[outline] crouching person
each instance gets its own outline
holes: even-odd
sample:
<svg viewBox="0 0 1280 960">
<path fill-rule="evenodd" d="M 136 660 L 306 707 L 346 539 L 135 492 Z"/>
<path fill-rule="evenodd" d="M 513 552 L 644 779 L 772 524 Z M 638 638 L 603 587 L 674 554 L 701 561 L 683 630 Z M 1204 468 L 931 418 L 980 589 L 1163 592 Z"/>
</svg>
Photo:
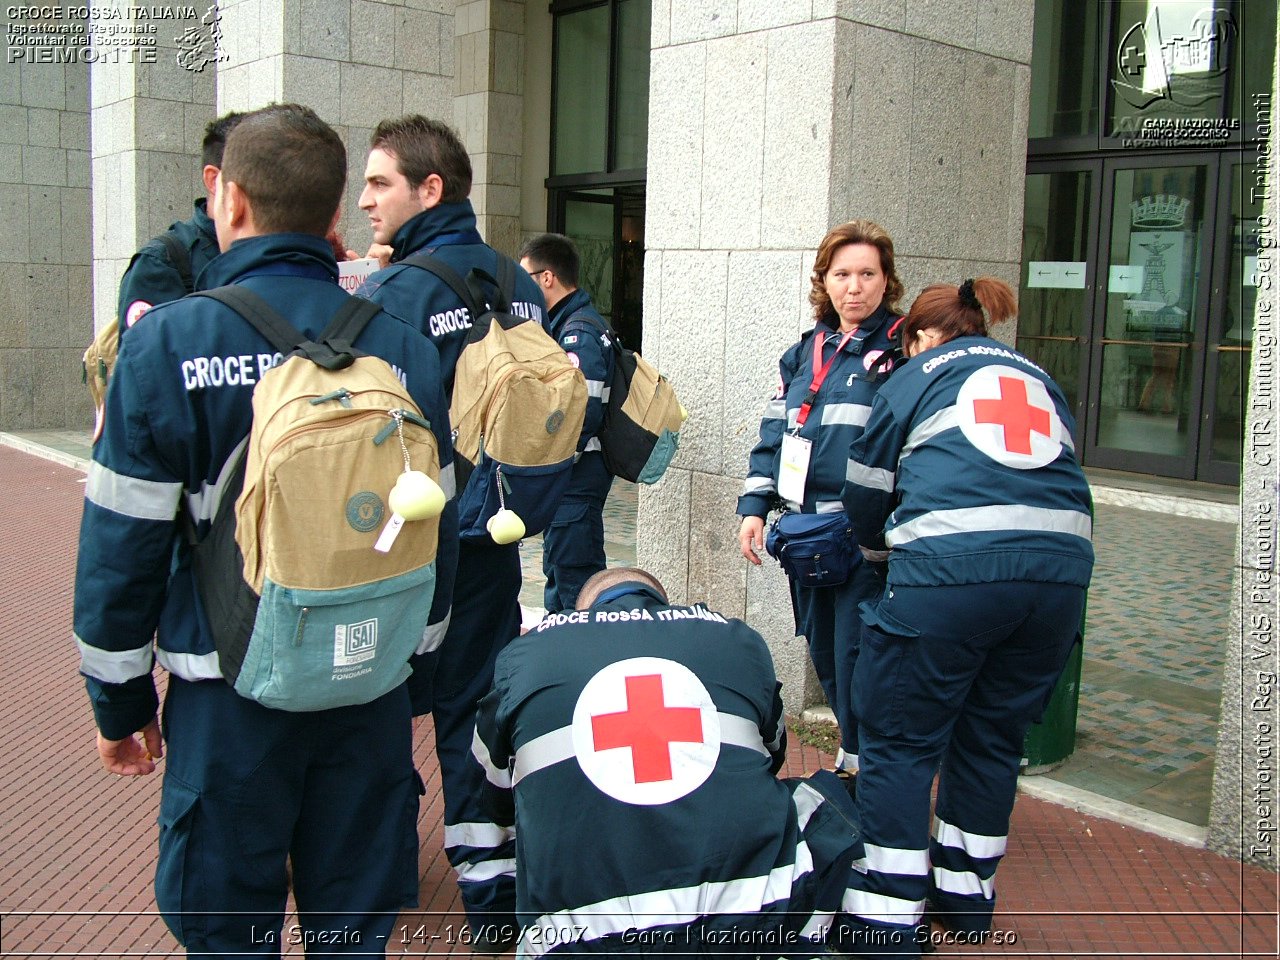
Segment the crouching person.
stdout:
<svg viewBox="0 0 1280 960">
<path fill-rule="evenodd" d="M 587 580 L 573 612 L 561 611 L 509 645 L 498 658 L 493 689 L 480 704 L 473 754 L 485 769 L 495 821 L 516 827 L 517 907 L 523 929 L 517 955 L 662 953 L 776 957 L 818 954 L 860 848 L 848 793 L 834 775 L 822 772 L 807 780 L 776 778 L 785 758 L 785 731 L 778 683 L 766 644 L 755 630 L 703 607 L 670 605 L 660 582 L 640 569 L 610 569 Z"/>
</svg>

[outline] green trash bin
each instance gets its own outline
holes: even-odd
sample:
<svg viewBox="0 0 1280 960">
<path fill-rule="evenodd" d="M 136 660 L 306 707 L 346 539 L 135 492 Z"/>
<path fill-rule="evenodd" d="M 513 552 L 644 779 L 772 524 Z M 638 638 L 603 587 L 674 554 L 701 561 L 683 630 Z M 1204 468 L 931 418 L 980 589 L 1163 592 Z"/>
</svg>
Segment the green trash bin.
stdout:
<svg viewBox="0 0 1280 960">
<path fill-rule="evenodd" d="M 1025 763 L 1022 772 L 1026 774 L 1044 773 L 1063 763 L 1074 750 L 1082 655 L 1082 644 L 1077 643 L 1073 647 L 1041 721 L 1032 724 L 1025 739 L 1023 754 Z"/>
</svg>

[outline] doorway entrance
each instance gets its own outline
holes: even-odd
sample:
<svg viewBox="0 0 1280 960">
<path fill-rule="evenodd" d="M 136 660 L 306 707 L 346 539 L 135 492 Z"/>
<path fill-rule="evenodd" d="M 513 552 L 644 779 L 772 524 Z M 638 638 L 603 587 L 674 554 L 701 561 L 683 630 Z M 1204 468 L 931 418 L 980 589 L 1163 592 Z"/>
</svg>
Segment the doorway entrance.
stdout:
<svg viewBox="0 0 1280 960">
<path fill-rule="evenodd" d="M 1256 288 L 1250 285 L 1256 270 L 1256 234 L 1249 229 L 1261 210 L 1238 154 L 1211 152 L 1176 154 L 1164 150 L 1161 154 L 1028 163 L 1018 335 L 1018 348 L 1041 364 L 1065 389 L 1077 419 L 1077 447 L 1086 465 L 1226 484 L 1238 484 Z"/>
</svg>

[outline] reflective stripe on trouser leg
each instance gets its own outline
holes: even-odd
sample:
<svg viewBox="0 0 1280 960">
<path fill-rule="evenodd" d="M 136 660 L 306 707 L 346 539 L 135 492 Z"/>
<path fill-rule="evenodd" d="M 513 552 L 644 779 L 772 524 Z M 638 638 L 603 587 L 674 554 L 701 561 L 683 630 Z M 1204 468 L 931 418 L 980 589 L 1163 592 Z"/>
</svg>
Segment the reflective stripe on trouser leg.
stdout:
<svg viewBox="0 0 1280 960">
<path fill-rule="evenodd" d="M 449 630 L 440 648 L 433 681 L 432 700 L 437 749 L 445 804 L 445 851 L 457 874 L 461 897 L 473 930 L 489 924 L 512 929 L 515 923 L 514 843 L 508 839 L 493 843 L 503 829 L 488 821 L 481 801 L 484 772 L 470 755 L 478 701 L 491 689 L 496 656 L 519 631 L 520 566 L 517 544 L 500 546 L 462 542 Z"/>
</svg>

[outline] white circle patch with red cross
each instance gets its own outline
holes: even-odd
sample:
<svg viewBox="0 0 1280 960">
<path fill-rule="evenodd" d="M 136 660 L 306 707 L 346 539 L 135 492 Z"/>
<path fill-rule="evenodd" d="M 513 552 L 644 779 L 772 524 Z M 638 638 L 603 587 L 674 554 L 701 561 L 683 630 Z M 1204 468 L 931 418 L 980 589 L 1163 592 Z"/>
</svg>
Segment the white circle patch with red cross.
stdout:
<svg viewBox="0 0 1280 960">
<path fill-rule="evenodd" d="M 981 452 L 1005 466 L 1024 470 L 1040 468 L 1054 461 L 1060 454 L 1067 433 L 1044 383 L 1030 374 L 1010 366 L 992 365 L 980 369 L 971 374 L 960 389 L 956 403 L 959 426 L 966 438 Z"/>
<path fill-rule="evenodd" d="M 125 327 L 132 327 L 146 312 L 152 308 L 152 304 L 144 300 L 134 300 L 126 310 L 125 321 Z"/>
<path fill-rule="evenodd" d="M 680 664 L 663 658 L 642 657 L 624 660 L 603 668 L 584 686 L 575 706 L 571 728 L 574 751 L 582 771 L 599 790 L 622 802 L 638 805 L 657 805 L 671 802 L 692 793 L 712 775 L 720 752 L 720 725 L 717 710 L 706 688 L 692 671 Z"/>
</svg>

